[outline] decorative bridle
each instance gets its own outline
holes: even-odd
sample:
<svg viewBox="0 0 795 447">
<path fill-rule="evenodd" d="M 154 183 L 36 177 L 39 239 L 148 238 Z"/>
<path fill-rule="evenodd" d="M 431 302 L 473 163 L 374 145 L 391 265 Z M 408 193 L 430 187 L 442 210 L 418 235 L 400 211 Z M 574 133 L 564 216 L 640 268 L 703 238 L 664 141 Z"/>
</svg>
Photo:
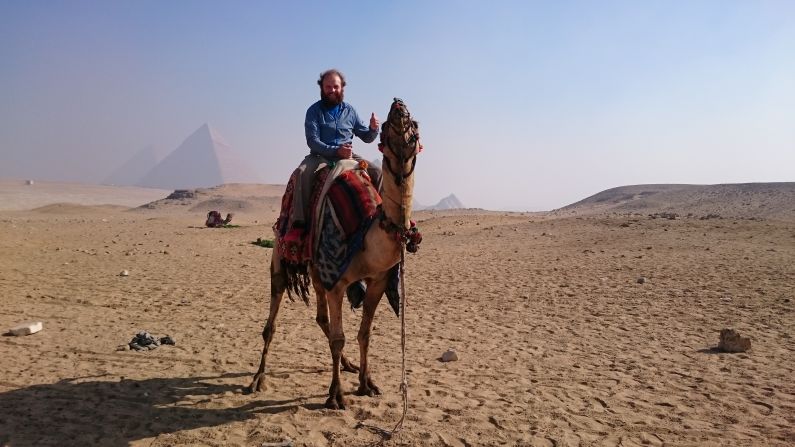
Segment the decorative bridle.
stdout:
<svg viewBox="0 0 795 447">
<path fill-rule="evenodd" d="M 403 101 L 399 98 L 394 98 L 387 120 L 382 126 L 382 130 L 378 147 L 380 152 L 385 153 L 383 160 L 383 167 L 393 175 L 396 185 L 401 186 L 406 178 L 412 175 L 416 166 L 417 154 L 423 150 L 419 140 L 418 123 L 412 119 Z M 408 155 L 399 150 L 395 151 L 395 136 L 399 136 L 400 141 L 396 143 L 403 147 L 414 147 L 413 151 Z M 397 160 L 400 167 L 399 172 L 391 163 L 390 158 L 386 156 L 386 150 Z M 403 167 L 408 159 L 411 159 L 411 166 L 408 172 L 403 172 Z M 398 115 L 396 120 L 394 115 Z"/>
</svg>

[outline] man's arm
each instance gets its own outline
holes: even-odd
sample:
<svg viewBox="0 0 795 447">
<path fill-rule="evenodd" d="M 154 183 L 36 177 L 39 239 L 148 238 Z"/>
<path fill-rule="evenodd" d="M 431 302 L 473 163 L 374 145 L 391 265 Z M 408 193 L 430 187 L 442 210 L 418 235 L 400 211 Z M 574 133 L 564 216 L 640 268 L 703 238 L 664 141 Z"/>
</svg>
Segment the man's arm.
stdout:
<svg viewBox="0 0 795 447">
<path fill-rule="evenodd" d="M 322 156 L 326 158 L 334 158 L 336 155 L 338 147 L 336 146 L 326 144 L 320 140 L 320 127 L 314 108 L 307 109 L 305 120 L 305 132 L 307 144 L 310 149 L 310 153 Z"/>
<path fill-rule="evenodd" d="M 373 127 L 367 125 L 358 117 L 358 113 L 354 112 L 354 122 L 353 133 L 366 143 L 370 143 L 375 140 L 378 135 L 379 131 L 377 124 Z M 374 118 L 374 114 L 372 120 Z"/>
</svg>

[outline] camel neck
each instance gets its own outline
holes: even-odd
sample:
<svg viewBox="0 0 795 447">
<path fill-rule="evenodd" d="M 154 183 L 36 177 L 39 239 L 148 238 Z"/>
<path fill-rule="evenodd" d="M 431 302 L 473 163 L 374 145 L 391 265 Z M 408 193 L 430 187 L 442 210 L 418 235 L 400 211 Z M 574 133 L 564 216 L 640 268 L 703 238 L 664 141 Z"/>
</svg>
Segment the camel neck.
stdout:
<svg viewBox="0 0 795 447">
<path fill-rule="evenodd" d="M 382 189 L 383 207 L 384 212 L 388 220 L 407 229 L 410 225 L 410 219 L 412 211 L 413 197 L 414 175 L 404 179 L 402 185 L 396 184 L 395 178 L 388 170 L 384 170 L 383 175 L 383 185 Z"/>
</svg>

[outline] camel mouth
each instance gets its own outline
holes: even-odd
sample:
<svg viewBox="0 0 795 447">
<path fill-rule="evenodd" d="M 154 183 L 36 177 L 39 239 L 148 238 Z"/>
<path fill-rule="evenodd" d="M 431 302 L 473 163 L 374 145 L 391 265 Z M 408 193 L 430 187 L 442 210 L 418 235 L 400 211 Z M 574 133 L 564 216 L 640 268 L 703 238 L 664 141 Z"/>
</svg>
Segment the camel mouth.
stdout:
<svg viewBox="0 0 795 447">
<path fill-rule="evenodd" d="M 389 115 L 387 119 L 389 121 L 401 121 L 406 118 L 410 118 L 410 114 L 402 99 L 395 97 L 391 106 L 390 109 Z"/>
</svg>

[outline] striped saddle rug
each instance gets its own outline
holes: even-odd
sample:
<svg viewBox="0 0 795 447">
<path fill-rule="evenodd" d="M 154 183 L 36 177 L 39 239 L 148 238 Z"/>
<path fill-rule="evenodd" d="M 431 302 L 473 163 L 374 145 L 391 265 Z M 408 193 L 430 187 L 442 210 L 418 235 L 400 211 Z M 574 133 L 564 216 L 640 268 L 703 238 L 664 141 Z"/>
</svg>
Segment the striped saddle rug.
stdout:
<svg viewBox="0 0 795 447">
<path fill-rule="evenodd" d="M 365 235 L 378 214 L 381 198 L 376 189 L 372 184 L 364 166 L 353 160 L 341 160 L 316 171 L 312 197 L 313 220 L 303 232 L 289 228 L 292 199 L 295 182 L 299 181 L 298 176 L 294 174 L 289 181 L 283 197 L 281 213 L 274 227 L 278 250 L 288 264 L 299 265 L 312 263 L 317 269 L 323 286 L 328 290 L 332 288 L 347 269 L 354 255 L 362 249 Z"/>
</svg>

